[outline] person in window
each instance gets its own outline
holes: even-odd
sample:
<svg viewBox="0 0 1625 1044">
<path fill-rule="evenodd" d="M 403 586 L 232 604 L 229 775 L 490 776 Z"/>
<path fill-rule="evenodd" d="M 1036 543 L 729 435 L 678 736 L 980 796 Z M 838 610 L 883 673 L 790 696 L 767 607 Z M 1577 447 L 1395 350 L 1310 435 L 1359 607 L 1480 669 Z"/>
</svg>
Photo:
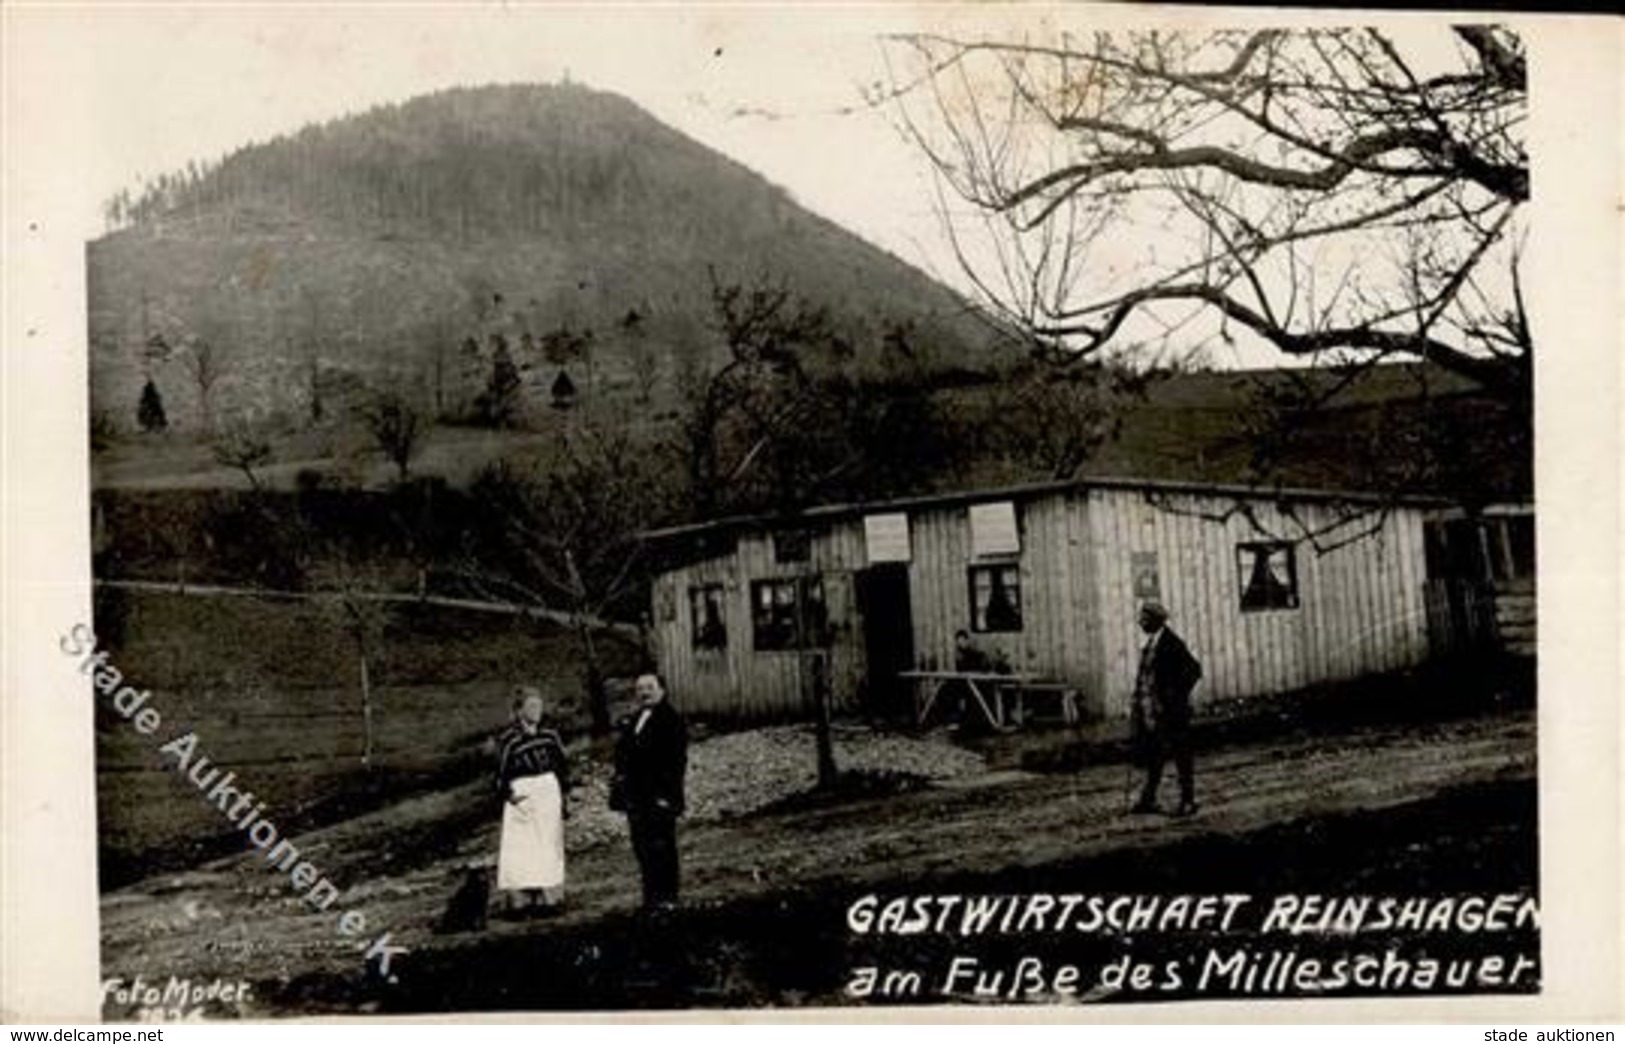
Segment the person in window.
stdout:
<svg viewBox="0 0 1625 1044">
<path fill-rule="evenodd" d="M 679 866 L 675 827 L 685 808 L 684 784 L 687 762 L 687 731 L 682 717 L 669 701 L 663 682 L 657 675 L 648 672 L 635 679 L 638 708 L 621 723 L 615 755 L 615 773 L 611 784 L 610 805 L 627 816 L 633 849 L 641 874 L 644 911 L 659 912 L 674 906 L 678 898 Z"/>
<path fill-rule="evenodd" d="M 511 913 L 552 913 L 561 909 L 565 879 L 564 819 L 568 779 L 564 746 L 559 733 L 542 725 L 544 706 L 540 691 L 526 685 L 514 689 L 513 721 L 499 738 L 496 783 L 504 802 L 496 888 L 507 893 Z"/>
<path fill-rule="evenodd" d="M 1203 674 L 1200 662 L 1191 654 L 1184 641 L 1167 626 L 1168 610 L 1157 601 L 1148 601 L 1139 608 L 1138 624 L 1147 637 L 1141 652 L 1135 685 L 1132 722 L 1135 746 L 1147 773 L 1139 799 L 1132 811 L 1138 815 L 1158 812 L 1157 797 L 1165 761 L 1173 759 L 1177 772 L 1180 798 L 1174 815 L 1187 816 L 1195 812 L 1193 755 L 1190 741 L 1191 693 Z"/>
</svg>

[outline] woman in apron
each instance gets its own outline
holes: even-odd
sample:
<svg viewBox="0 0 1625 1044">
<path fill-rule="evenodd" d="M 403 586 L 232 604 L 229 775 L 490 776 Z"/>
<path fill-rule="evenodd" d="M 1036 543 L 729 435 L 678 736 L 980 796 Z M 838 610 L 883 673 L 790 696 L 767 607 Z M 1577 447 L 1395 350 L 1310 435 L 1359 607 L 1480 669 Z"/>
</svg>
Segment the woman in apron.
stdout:
<svg viewBox="0 0 1625 1044">
<path fill-rule="evenodd" d="M 543 700 L 535 687 L 517 687 L 513 705 L 514 721 L 500 737 L 497 787 L 504 801 L 497 879 L 497 890 L 507 893 L 510 911 L 556 912 L 562 904 L 565 879 L 565 853 L 563 823 L 568 777 L 563 743 L 557 731 L 542 726 Z"/>
</svg>

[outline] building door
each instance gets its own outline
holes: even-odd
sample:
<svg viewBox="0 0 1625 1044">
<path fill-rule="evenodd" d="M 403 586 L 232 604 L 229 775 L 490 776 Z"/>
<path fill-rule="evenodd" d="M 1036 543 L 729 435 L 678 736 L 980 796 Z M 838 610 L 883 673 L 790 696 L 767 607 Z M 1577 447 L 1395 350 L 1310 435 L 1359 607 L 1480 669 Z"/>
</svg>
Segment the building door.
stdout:
<svg viewBox="0 0 1625 1044">
<path fill-rule="evenodd" d="M 883 716 L 906 715 L 912 710 L 909 689 L 897 676 L 899 672 L 913 669 L 915 658 L 908 567 L 900 562 L 870 566 L 856 575 L 858 607 L 862 618 L 867 669 L 867 711 Z"/>
<path fill-rule="evenodd" d="M 1494 591 L 1483 529 L 1478 520 L 1471 518 L 1431 519 L 1423 525 L 1427 576 L 1426 603 L 1430 644 L 1434 656 L 1442 658 L 1473 657 L 1495 647 Z"/>
</svg>

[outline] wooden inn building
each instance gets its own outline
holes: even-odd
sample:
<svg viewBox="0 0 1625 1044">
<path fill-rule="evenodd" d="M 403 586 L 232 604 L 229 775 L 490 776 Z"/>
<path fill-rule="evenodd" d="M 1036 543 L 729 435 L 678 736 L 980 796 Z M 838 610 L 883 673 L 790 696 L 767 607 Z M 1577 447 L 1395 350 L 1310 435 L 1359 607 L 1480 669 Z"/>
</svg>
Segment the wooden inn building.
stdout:
<svg viewBox="0 0 1625 1044">
<path fill-rule="evenodd" d="M 1072 688 L 1085 719 L 1126 717 L 1142 638 L 1135 621 L 1138 604 L 1156 598 L 1206 668 L 1197 704 L 1253 698 L 1418 665 L 1451 605 L 1443 595 L 1445 557 L 1436 546 L 1461 516 L 1447 501 L 1322 490 L 1280 490 L 1119 478 L 1098 478 L 809 509 L 792 518 L 738 518 L 646 533 L 662 563 L 652 588 L 653 647 L 676 699 L 686 712 L 733 719 L 792 717 L 805 713 L 810 685 L 827 684 L 836 711 L 896 710 L 901 670 L 951 670 L 959 629 L 1013 672 Z M 1532 573 L 1532 524 L 1527 551 L 1502 537 L 1506 569 Z"/>
</svg>

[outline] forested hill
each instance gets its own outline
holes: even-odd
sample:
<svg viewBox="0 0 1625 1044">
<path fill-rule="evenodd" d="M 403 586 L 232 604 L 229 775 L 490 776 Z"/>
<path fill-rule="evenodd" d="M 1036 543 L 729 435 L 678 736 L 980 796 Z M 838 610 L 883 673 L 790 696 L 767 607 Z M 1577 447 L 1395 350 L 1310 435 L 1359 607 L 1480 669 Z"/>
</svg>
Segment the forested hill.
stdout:
<svg viewBox="0 0 1625 1044">
<path fill-rule="evenodd" d="M 469 337 L 540 345 L 550 332 L 592 330 L 593 378 L 611 395 L 640 384 L 664 399 L 716 347 L 710 327 L 710 268 L 724 281 L 778 280 L 834 312 L 861 352 L 891 319 L 914 322 L 917 344 L 944 368 L 980 363 L 985 330 L 957 297 L 919 271 L 797 205 L 788 194 L 747 169 L 674 131 L 622 97 L 564 84 L 450 90 L 314 126 L 111 199 L 107 214 L 118 229 L 89 246 L 89 277 L 95 406 L 127 426 L 148 373 L 159 384 L 174 424 L 186 425 L 192 389 L 178 346 L 201 338 L 214 349 L 221 411 L 257 401 L 295 412 L 319 383 L 389 380 L 453 399 L 468 362 L 457 354 Z M 536 361 L 536 383 L 554 381 L 559 359 Z"/>
</svg>

